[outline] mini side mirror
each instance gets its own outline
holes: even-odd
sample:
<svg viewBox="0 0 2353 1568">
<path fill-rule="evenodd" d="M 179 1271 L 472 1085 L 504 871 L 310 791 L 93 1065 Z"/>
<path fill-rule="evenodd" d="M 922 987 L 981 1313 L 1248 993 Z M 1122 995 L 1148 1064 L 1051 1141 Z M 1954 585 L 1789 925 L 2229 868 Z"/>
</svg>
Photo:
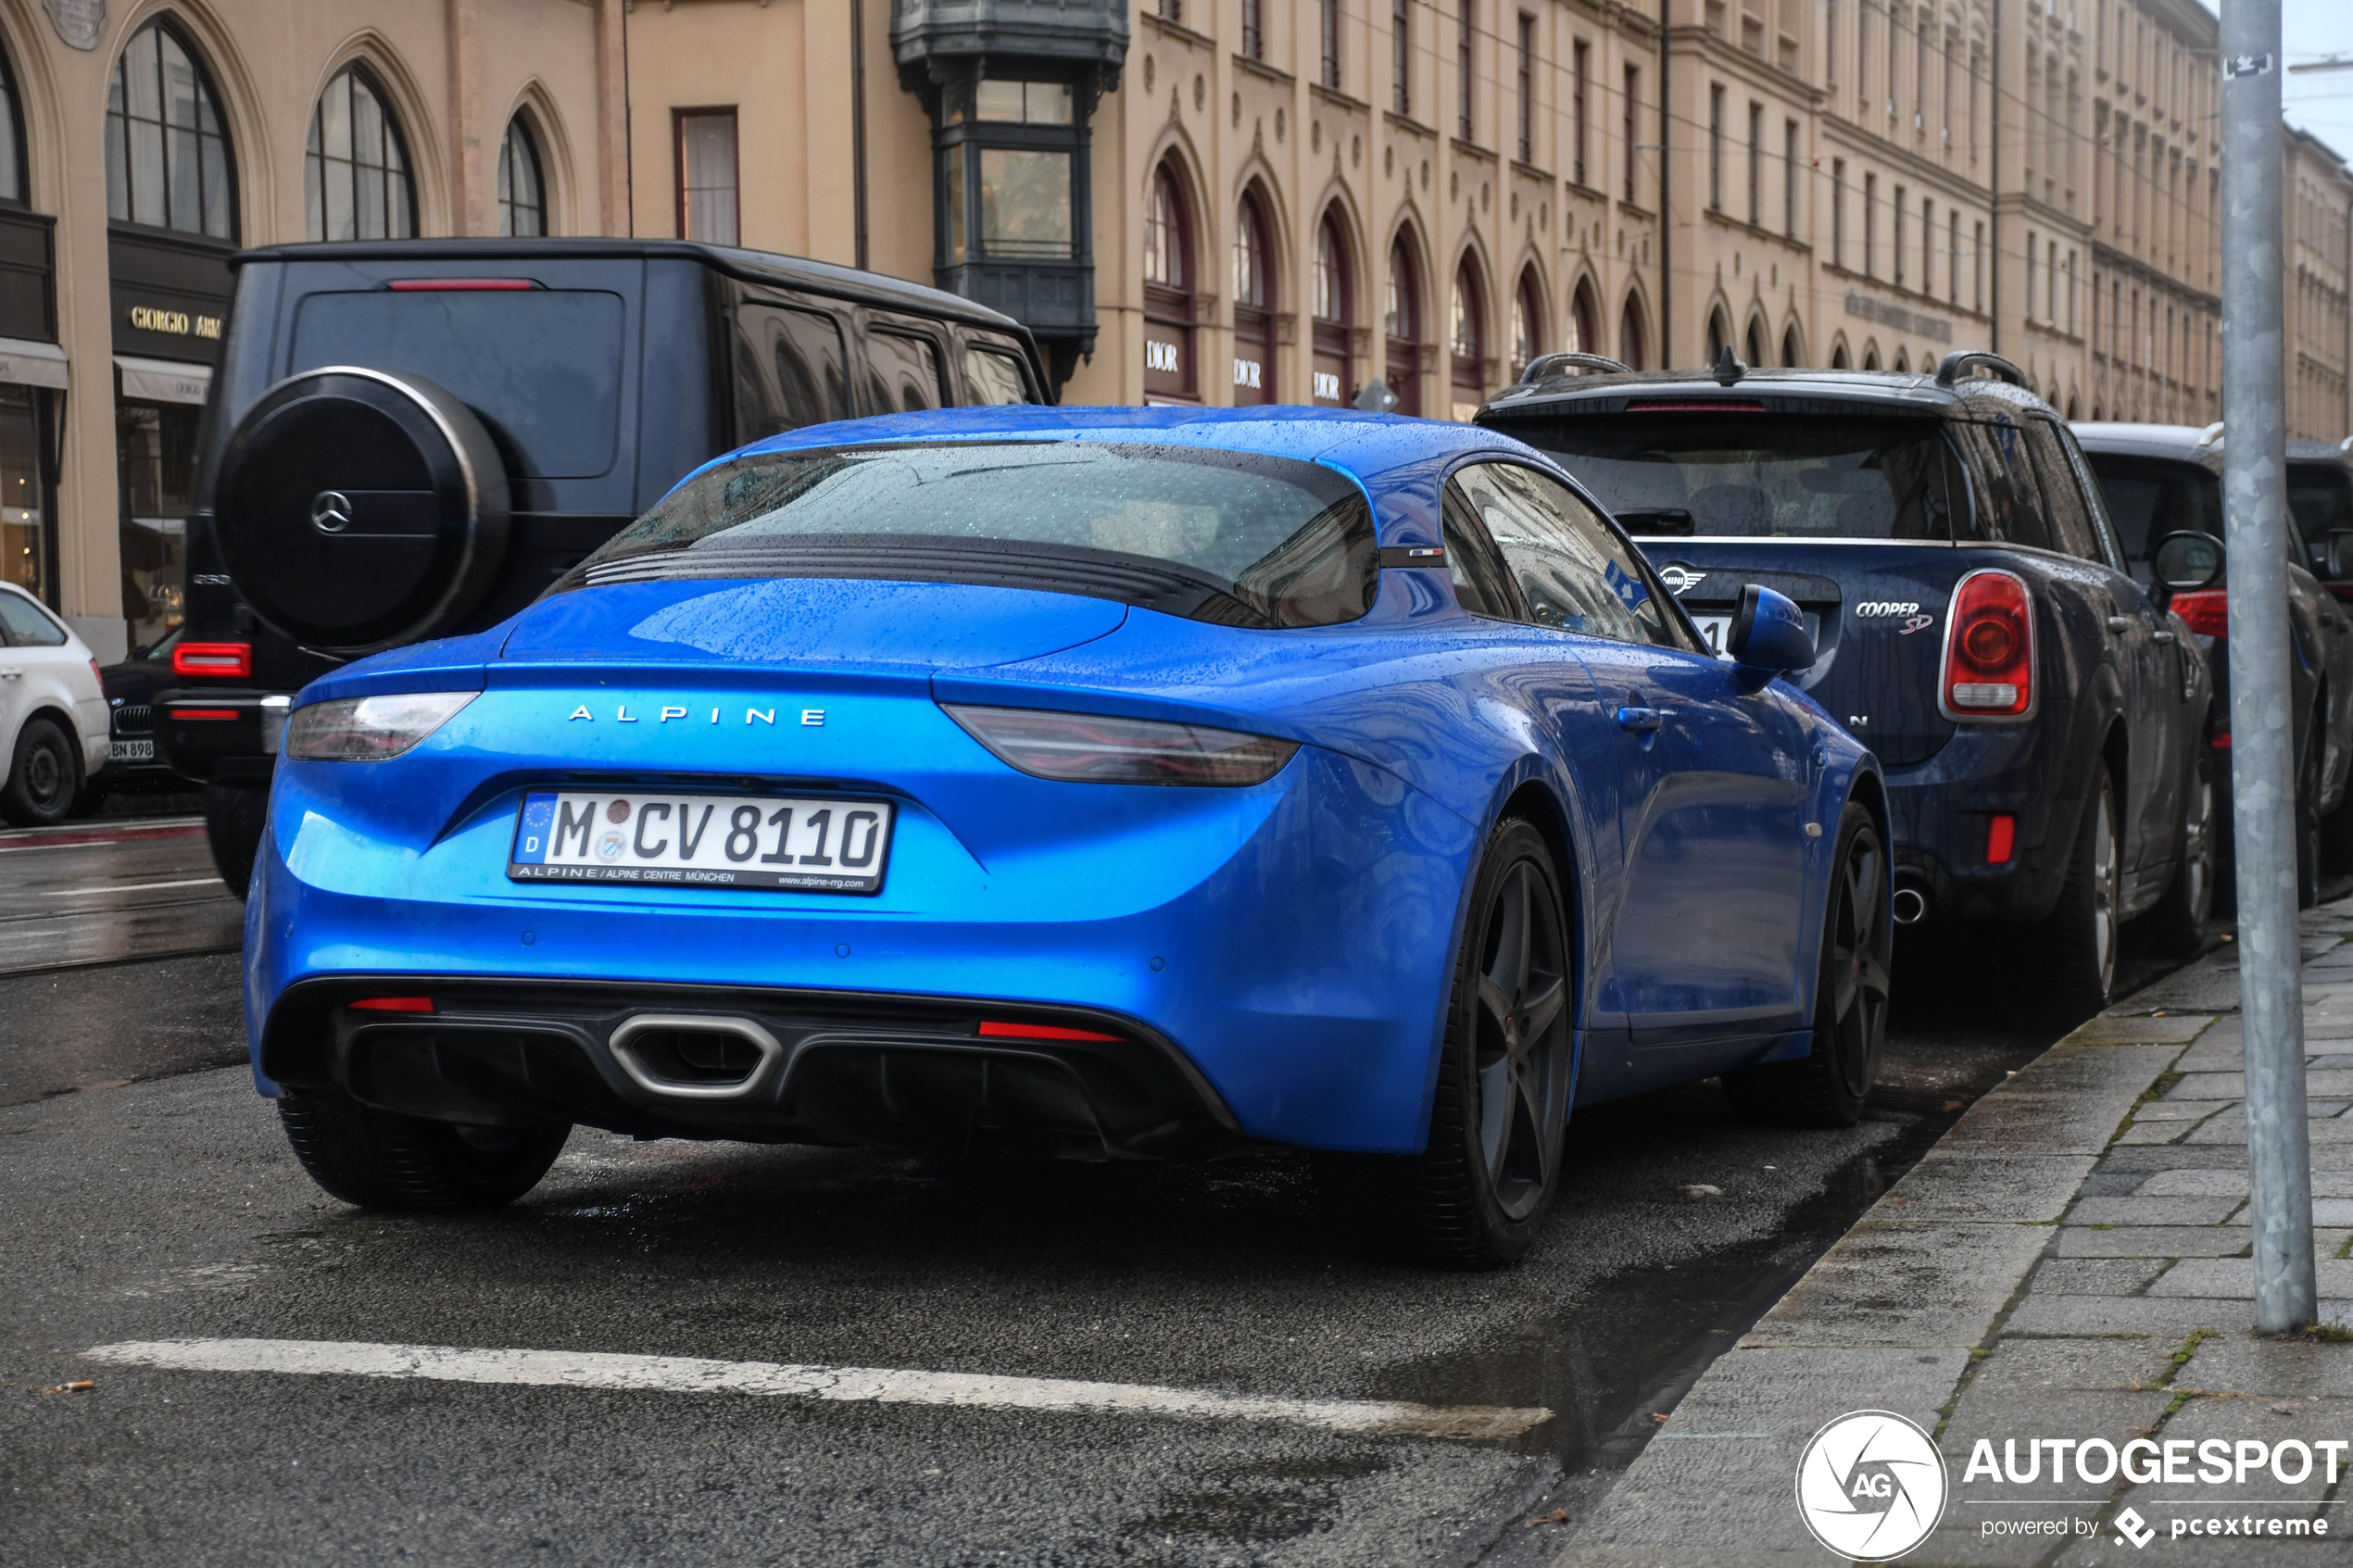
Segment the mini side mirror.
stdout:
<svg viewBox="0 0 2353 1568">
<path fill-rule="evenodd" d="M 1772 590 L 1752 583 L 1743 586 L 1726 640 L 1726 652 L 1743 671 L 1768 679 L 1793 671 L 1811 668 L 1818 653 L 1805 627 L 1804 614 L 1793 601 Z"/>
<path fill-rule="evenodd" d="M 2153 581 L 2166 589 L 2169 599 L 2171 594 L 2209 588 L 2223 579 L 2226 561 L 2222 541 L 2196 531 L 2178 531 L 2161 537 L 2149 556 Z"/>
</svg>

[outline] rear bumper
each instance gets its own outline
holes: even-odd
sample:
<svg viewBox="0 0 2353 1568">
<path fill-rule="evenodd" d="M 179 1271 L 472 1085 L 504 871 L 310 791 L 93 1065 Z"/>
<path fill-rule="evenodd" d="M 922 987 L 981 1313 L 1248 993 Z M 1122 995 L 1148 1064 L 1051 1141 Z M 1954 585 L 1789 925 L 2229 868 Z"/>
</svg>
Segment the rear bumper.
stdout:
<svg viewBox="0 0 2353 1568">
<path fill-rule="evenodd" d="M 2047 917 L 2062 888 L 2079 802 L 2058 798 L 2064 762 L 2053 739 L 2060 727 L 2047 723 L 2029 725 L 1958 725 L 1952 740 L 1926 763 L 1885 770 L 1899 885 L 1916 886 L 1927 895 L 1933 918 L 1970 922 L 2027 923 Z M 1991 863 L 1985 855 L 1994 817 L 2006 814 L 2015 819 L 2013 850 L 2006 862 Z"/>
<path fill-rule="evenodd" d="M 258 787 L 268 784 L 275 766 L 275 736 L 266 736 L 264 700 L 275 696 L 283 705 L 289 694 L 249 688 L 178 687 L 159 692 L 153 701 L 153 731 L 157 760 L 181 776 L 199 782 Z"/>
</svg>

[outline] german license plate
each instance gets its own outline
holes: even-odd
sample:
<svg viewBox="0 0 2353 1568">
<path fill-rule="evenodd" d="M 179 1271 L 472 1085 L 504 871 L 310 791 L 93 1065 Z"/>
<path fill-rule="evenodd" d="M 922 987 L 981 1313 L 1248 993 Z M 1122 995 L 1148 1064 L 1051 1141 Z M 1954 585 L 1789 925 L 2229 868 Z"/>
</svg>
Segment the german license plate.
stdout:
<svg viewBox="0 0 2353 1568">
<path fill-rule="evenodd" d="M 803 798 L 597 791 L 549 791 L 526 793 L 520 809 L 508 868 L 509 877 L 521 882 L 615 883 L 665 886 L 700 886 L 872 894 L 882 886 L 895 817 L 894 803 L 883 799 Z"/>
<path fill-rule="evenodd" d="M 155 758 L 153 739 L 143 740 L 113 740 L 109 742 L 109 761 L 152 761 Z"/>
</svg>

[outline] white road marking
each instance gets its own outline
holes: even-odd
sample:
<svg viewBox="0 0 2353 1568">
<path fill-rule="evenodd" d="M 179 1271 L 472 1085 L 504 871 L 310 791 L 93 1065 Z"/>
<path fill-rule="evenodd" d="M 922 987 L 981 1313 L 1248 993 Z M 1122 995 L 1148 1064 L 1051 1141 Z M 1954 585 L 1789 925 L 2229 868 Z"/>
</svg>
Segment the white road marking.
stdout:
<svg viewBox="0 0 2353 1568">
<path fill-rule="evenodd" d="M 530 1349 L 484 1349 L 422 1345 L 239 1338 L 200 1338 L 107 1344 L 82 1352 L 88 1358 L 115 1364 L 206 1372 L 353 1375 L 489 1384 L 801 1398 L 839 1401 L 940 1405 L 1280 1423 L 1347 1433 L 1468 1439 L 1513 1437 L 1553 1418 L 1549 1409 L 1428 1405 L 1398 1401 L 1292 1399 L 1224 1394 L 1166 1386 L 985 1374 Z"/>
<path fill-rule="evenodd" d="M 72 897 L 154 889 L 213 884 L 220 883 L 220 877 L 214 875 L 202 877 L 130 884 L 113 884 L 44 891 L 44 897 Z"/>
</svg>

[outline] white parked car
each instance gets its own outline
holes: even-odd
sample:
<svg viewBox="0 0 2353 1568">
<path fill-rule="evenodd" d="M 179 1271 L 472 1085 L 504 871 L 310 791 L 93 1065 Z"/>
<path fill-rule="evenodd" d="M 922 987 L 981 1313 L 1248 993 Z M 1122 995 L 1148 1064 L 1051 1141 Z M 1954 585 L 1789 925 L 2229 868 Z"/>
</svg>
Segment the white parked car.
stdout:
<svg viewBox="0 0 2353 1568">
<path fill-rule="evenodd" d="M 98 668 L 87 646 L 42 604 L 12 584 L 0 583 L 0 817 L 18 826 L 48 825 L 65 819 L 88 776 L 107 760 L 109 738 L 108 718 Z"/>
</svg>

